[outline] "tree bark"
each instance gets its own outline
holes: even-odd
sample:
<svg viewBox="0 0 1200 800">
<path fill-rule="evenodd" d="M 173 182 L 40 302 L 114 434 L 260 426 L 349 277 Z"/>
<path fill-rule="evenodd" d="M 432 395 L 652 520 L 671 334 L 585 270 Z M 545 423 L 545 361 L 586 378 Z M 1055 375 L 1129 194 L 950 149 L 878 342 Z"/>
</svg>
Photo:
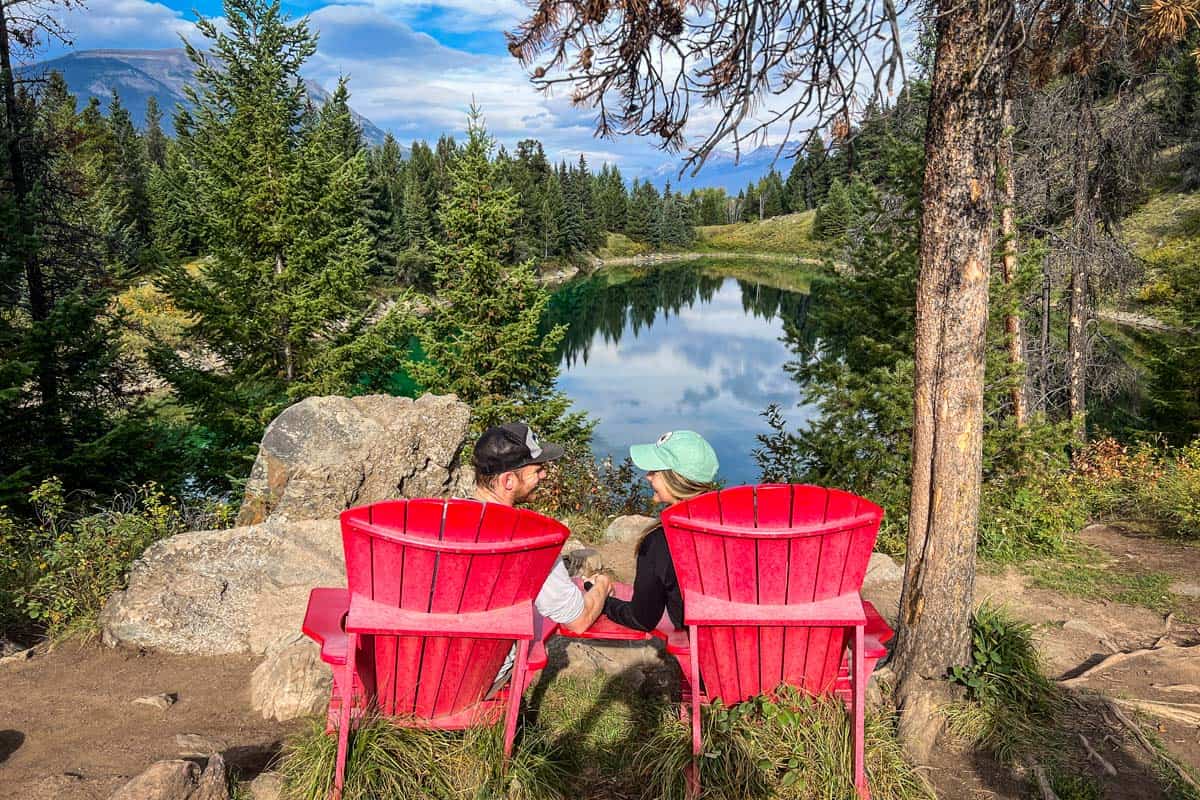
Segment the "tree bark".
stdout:
<svg viewBox="0 0 1200 800">
<path fill-rule="evenodd" d="M 1089 185 L 1089 144 L 1092 140 L 1094 123 L 1090 99 L 1090 90 L 1085 81 L 1080 87 L 1079 108 L 1074 159 L 1074 206 L 1073 213 L 1067 371 L 1069 413 L 1076 440 L 1082 444 L 1086 438 L 1085 416 L 1086 408 L 1086 370 L 1088 358 L 1087 333 L 1088 311 L 1088 282 L 1089 274 L 1088 253 L 1092 218 Z"/>
<path fill-rule="evenodd" d="M 999 153 L 998 169 L 1003 180 L 1004 201 L 1001 211 L 1001 234 L 1003 241 L 1002 280 L 1011 290 L 1016 277 L 1018 266 L 1018 247 L 1015 220 L 1015 186 L 1013 149 L 1014 127 L 1011 97 L 1006 97 L 1003 107 L 1003 137 Z M 1024 355 L 1023 335 L 1020 316 L 1015 307 L 1010 307 L 1005 316 L 1005 327 L 1009 362 L 1016 378 L 1010 392 L 1013 416 L 1017 425 L 1023 427 L 1027 418 L 1026 387 L 1027 376 Z"/>
<path fill-rule="evenodd" d="M 29 181 L 21 145 L 24 129 L 18 105 L 11 59 L 8 8 L 0 3 L 0 84 L 5 110 L 5 134 L 7 155 L 17 210 L 17 229 L 14 235 L 25 278 L 31 321 L 36 325 L 49 319 L 50 307 L 43 273 L 33 248 L 32 211 L 28 206 L 29 194 Z M 59 423 L 58 373 L 53 358 L 53 341 L 39 342 L 36 379 L 40 396 L 42 413 L 47 426 L 46 435 L 54 437 Z"/>
<path fill-rule="evenodd" d="M 955 0 L 939 0 L 937 7 L 937 43 L 927 124 L 916 311 L 912 485 L 907 556 L 896 657 L 901 736 L 913 758 L 927 760 L 944 718 L 935 710 L 951 691 L 946 676 L 951 665 L 968 664 L 981 475 L 984 372 L 990 262 L 993 254 L 996 163 L 1007 69 L 1001 35 L 1012 6 L 1006 2 L 960 3 Z"/>
</svg>

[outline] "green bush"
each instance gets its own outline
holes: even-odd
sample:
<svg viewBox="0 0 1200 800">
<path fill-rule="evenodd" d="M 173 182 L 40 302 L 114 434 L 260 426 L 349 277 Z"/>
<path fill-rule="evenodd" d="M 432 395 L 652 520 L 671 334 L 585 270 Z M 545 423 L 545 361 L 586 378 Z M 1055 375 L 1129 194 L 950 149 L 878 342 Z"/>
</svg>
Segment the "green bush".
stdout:
<svg viewBox="0 0 1200 800">
<path fill-rule="evenodd" d="M 972 620 L 972 663 L 967 666 L 957 666 L 952 669 L 951 680 L 965 687 L 968 699 L 951 707 L 948 713 L 951 729 L 977 746 L 987 747 L 1003 761 L 1011 762 L 1025 755 L 1046 748 L 1054 731 L 1054 723 L 1063 703 L 1061 692 L 1042 672 L 1040 659 L 1033 640 L 1031 626 L 1013 619 L 1001 610 L 984 604 L 975 613 Z"/>
<path fill-rule="evenodd" d="M 128 567 L 153 542 L 201 523 L 221 524 L 228 521 L 228 509 L 215 509 L 216 519 L 198 520 L 152 483 L 114 498 L 106 508 L 83 513 L 70 510 L 60 481 L 50 478 L 29 495 L 36 516 L 32 520 L 16 517 L 0 507 L 0 623 L 5 627 L 35 627 L 54 636 L 91 623 L 111 592 L 123 587 Z"/>
<path fill-rule="evenodd" d="M 1076 458 L 1075 468 L 1081 479 L 1085 499 L 1094 518 L 1138 520 L 1152 523 L 1167 534 L 1184 538 L 1200 539 L 1200 437 L 1183 447 L 1173 448 L 1146 442 L 1127 447 L 1110 438 L 1095 442 Z"/>
</svg>

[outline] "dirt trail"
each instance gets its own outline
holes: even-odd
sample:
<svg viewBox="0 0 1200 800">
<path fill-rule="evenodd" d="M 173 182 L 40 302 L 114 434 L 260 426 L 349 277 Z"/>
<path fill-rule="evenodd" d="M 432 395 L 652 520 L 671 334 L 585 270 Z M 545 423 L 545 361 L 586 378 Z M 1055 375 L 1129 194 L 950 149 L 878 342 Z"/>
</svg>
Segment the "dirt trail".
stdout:
<svg viewBox="0 0 1200 800">
<path fill-rule="evenodd" d="M 263 766 L 263 760 L 294 726 L 266 721 L 250 709 L 248 691 L 250 674 L 261 658 L 242 656 L 212 658 L 148 654 L 69 642 L 26 661 L 0 666 L 0 798 L 15 800 L 105 800 L 126 781 L 157 760 L 180 757 L 176 734 L 197 734 L 227 742 L 226 759 L 250 778 Z M 160 693 L 177 693 L 178 702 L 166 710 L 130 703 L 135 698 Z"/>
</svg>

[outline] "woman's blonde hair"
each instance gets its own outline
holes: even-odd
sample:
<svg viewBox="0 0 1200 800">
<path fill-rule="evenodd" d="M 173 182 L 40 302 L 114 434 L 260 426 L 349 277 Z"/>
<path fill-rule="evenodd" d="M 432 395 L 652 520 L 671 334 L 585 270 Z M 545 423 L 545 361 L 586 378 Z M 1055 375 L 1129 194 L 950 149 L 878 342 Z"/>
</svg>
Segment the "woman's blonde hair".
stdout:
<svg viewBox="0 0 1200 800">
<path fill-rule="evenodd" d="M 689 500 L 717 488 L 716 483 L 694 481 L 672 470 L 668 469 L 657 471 L 662 477 L 667 489 L 677 501 Z M 657 522 L 646 529 L 638 539 L 635 545 L 635 552 L 639 550 L 646 536 L 660 526 Z"/>
</svg>

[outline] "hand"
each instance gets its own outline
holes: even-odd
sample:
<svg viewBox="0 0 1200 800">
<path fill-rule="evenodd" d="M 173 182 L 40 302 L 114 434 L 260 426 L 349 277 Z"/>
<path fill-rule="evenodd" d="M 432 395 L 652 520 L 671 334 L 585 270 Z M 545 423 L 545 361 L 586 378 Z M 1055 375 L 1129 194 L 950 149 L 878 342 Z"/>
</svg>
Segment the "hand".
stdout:
<svg viewBox="0 0 1200 800">
<path fill-rule="evenodd" d="M 602 597 L 607 597 L 611 594 L 612 588 L 612 579 L 607 575 L 602 573 L 598 573 L 589 578 L 592 585 L 592 590 L 600 593 Z"/>
</svg>

